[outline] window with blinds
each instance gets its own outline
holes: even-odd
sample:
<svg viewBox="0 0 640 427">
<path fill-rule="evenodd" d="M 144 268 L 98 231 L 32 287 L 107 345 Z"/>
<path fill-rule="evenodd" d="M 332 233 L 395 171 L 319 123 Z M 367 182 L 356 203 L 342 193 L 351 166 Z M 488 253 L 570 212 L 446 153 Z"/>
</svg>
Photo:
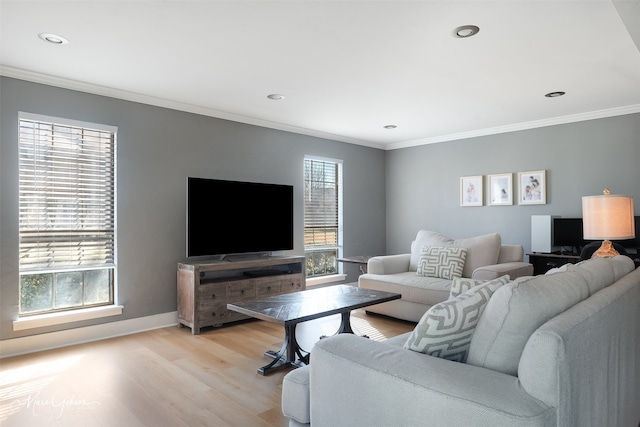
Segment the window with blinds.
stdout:
<svg viewBox="0 0 640 427">
<path fill-rule="evenodd" d="M 115 143 L 116 129 L 109 126 L 82 123 L 21 113 L 19 120 L 19 229 L 20 315 L 40 314 L 46 312 L 114 304 L 115 253 L 116 244 L 115 225 Z"/>
<path fill-rule="evenodd" d="M 304 243 L 307 266 L 307 277 L 313 277 L 334 274 L 338 273 L 337 262 L 340 245 L 341 214 L 341 162 L 309 158 L 305 158 L 304 163 Z"/>
</svg>

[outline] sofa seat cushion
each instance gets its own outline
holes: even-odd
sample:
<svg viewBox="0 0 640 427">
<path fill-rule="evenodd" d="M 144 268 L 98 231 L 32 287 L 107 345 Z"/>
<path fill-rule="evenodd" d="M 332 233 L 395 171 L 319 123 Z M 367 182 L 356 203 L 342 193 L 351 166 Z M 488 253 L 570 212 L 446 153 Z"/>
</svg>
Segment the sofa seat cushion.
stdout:
<svg viewBox="0 0 640 427">
<path fill-rule="evenodd" d="M 415 271 L 384 275 L 370 274 L 364 274 L 359 277 L 359 287 L 369 289 L 397 293 L 401 294 L 403 300 L 431 306 L 448 299 L 451 285 L 451 280 L 429 277 L 417 276 Z"/>
<path fill-rule="evenodd" d="M 403 347 L 413 332 L 411 331 L 412 332 L 408 332 L 392 337 L 388 338 L 383 341 L 386 344 L 396 347 Z"/>
<path fill-rule="evenodd" d="M 551 426 L 556 418 L 554 409 L 531 397 L 517 385 L 517 379 L 497 372 L 429 356 L 350 334 L 340 334 L 320 341 L 314 346 L 309 367 L 312 387 L 312 400 L 311 411 L 312 425 L 323 426 L 480 426 Z"/>
<path fill-rule="evenodd" d="M 553 317 L 566 310 L 589 296 L 589 287 L 584 277 L 574 271 L 569 271 L 548 275 L 520 278 L 500 288 L 489 301 L 482 316 L 479 320 L 471 342 L 467 363 L 516 376 L 521 355 L 528 339 L 536 329 Z"/>
<path fill-rule="evenodd" d="M 469 238 L 453 240 L 436 232 L 425 230 L 420 230 L 411 245 L 411 258 L 409 268 L 412 272 L 417 270 L 421 255 L 421 250 L 424 246 L 455 247 L 464 248 L 468 250 L 462 275 L 464 277 L 471 277 L 474 270 L 480 267 L 497 264 L 501 247 L 501 236 L 497 233 L 493 233 Z"/>
<path fill-rule="evenodd" d="M 458 296 L 433 306 L 423 315 L 403 347 L 410 350 L 419 352 L 429 355 L 463 363 L 466 361 L 471 340 L 476 325 L 487 303 L 496 290 L 509 281 L 508 275 L 503 277 L 477 285 Z"/>
</svg>

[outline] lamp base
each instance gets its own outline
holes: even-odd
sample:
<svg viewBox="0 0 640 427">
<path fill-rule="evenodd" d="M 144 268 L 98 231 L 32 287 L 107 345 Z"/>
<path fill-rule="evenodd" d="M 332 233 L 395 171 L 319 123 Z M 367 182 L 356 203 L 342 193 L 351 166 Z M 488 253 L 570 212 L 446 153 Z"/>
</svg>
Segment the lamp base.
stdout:
<svg viewBox="0 0 640 427">
<path fill-rule="evenodd" d="M 598 249 L 592 256 L 592 258 L 602 257 L 603 258 L 607 258 L 619 255 L 619 252 L 615 250 L 611 241 L 609 240 L 604 240 L 602 244 Z"/>
</svg>

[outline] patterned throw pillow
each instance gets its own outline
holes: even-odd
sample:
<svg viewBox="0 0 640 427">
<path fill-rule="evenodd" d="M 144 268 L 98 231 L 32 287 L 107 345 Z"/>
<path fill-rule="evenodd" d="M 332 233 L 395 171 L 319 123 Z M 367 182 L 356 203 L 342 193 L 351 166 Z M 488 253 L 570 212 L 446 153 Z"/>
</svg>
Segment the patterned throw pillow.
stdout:
<svg viewBox="0 0 640 427">
<path fill-rule="evenodd" d="M 474 287 L 487 281 L 485 280 L 471 279 L 467 278 L 457 277 L 453 279 L 449 299 L 454 298 Z"/>
<path fill-rule="evenodd" d="M 422 317 L 404 345 L 404 348 L 433 356 L 464 363 L 467 358 L 471 340 L 477 323 L 487 303 L 494 292 L 509 281 L 509 276 L 506 275 L 476 286 L 455 298 L 432 306 Z"/>
<path fill-rule="evenodd" d="M 456 277 L 461 277 L 462 275 L 467 254 L 466 248 L 452 247 L 446 247 L 424 246 L 421 251 L 421 255 L 417 270 L 417 275 L 422 276 L 446 279 L 452 279 Z"/>
</svg>

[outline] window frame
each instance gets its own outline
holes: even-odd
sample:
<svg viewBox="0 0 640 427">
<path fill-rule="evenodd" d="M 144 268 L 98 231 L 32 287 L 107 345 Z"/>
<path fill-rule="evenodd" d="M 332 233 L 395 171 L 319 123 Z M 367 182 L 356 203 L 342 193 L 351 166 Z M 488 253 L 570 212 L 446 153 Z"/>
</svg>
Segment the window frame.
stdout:
<svg viewBox="0 0 640 427">
<path fill-rule="evenodd" d="M 111 155 L 105 159 L 101 150 L 95 161 L 86 161 L 85 167 L 106 164 L 106 168 L 100 167 L 98 172 L 90 172 L 89 177 L 97 177 L 101 182 L 107 178 L 106 190 L 89 191 L 90 197 L 106 194 L 109 207 L 105 216 L 103 204 L 98 208 L 81 209 L 80 213 L 75 215 L 80 226 L 74 230 L 79 234 L 96 234 L 104 233 L 106 237 L 101 241 L 107 241 L 105 249 L 83 251 L 78 249 L 78 254 L 73 262 L 54 263 L 47 266 L 23 263 L 19 260 L 18 309 L 18 320 L 13 322 L 16 331 L 16 322 L 27 319 L 34 320 L 52 315 L 58 317 L 67 313 L 77 313 L 73 317 L 102 317 L 106 315 L 120 314 L 122 307 L 116 306 L 117 300 L 117 137 L 118 128 L 114 126 L 30 113 L 19 111 L 18 116 L 18 162 L 20 166 L 20 174 L 18 178 L 19 198 L 18 202 L 19 218 L 19 253 L 23 253 L 25 242 L 32 239 L 25 239 L 26 234 L 33 234 L 34 227 L 28 232 L 23 219 L 27 204 L 24 200 L 23 192 L 27 186 L 22 177 L 23 167 L 34 174 L 38 170 L 37 161 L 33 161 L 34 165 L 30 166 L 22 154 L 23 144 L 32 143 L 34 150 L 39 149 L 37 137 L 33 137 L 31 142 L 23 140 L 22 129 L 25 122 L 43 123 L 52 127 L 58 126 L 78 129 L 83 132 L 81 154 L 86 156 L 86 150 L 102 146 L 102 142 L 97 144 L 90 142 L 85 133 L 100 133 L 100 138 L 107 137 L 108 142 L 106 152 Z M 22 277 L 42 274 L 51 275 L 51 294 L 55 294 L 53 282 L 61 275 L 73 272 L 81 272 L 83 286 L 81 304 L 69 304 L 63 307 L 56 308 L 52 299 L 48 309 L 22 312 Z M 108 300 L 95 303 L 87 303 L 85 278 L 88 271 L 108 270 L 110 288 Z M 53 239 L 60 235 L 73 235 L 71 226 L 62 226 L 56 230 L 48 220 L 44 227 L 34 229 L 43 231 L 43 234 L 53 233 Z M 84 239 L 80 236 L 75 240 L 64 237 L 59 242 L 77 242 L 76 247 L 84 246 L 79 242 L 90 242 L 96 238 Z M 44 197 L 45 208 L 35 208 L 39 213 L 51 211 L 48 205 L 50 195 Z M 60 178 L 59 171 L 51 170 L 51 163 L 40 169 Z M 77 197 L 83 193 L 75 181 L 70 194 Z M 51 183 L 51 177 L 38 177 L 32 181 Z M 98 254 L 98 261 L 88 261 L 87 253 Z M 88 222 L 100 225 L 96 228 L 81 227 Z M 50 255 L 43 259 L 55 260 L 55 251 L 49 250 Z M 53 151 L 54 157 L 63 158 L 62 151 Z M 73 164 L 78 164 L 77 158 L 71 157 Z M 57 136 L 52 132 L 49 143 Z M 77 145 L 71 144 L 72 149 L 77 149 Z M 85 169 L 73 168 L 74 172 Z M 106 254 L 100 258 L 101 250 Z M 91 216 L 97 212 L 102 214 Z M 60 204 L 59 200 L 52 199 Z"/>
<path fill-rule="evenodd" d="M 304 246 L 304 253 L 309 263 L 309 253 L 335 250 L 335 258 L 333 264 L 335 271 L 323 274 L 309 274 L 309 268 L 307 265 L 307 280 L 323 282 L 335 275 L 336 280 L 341 280 L 343 271 L 342 264 L 336 260 L 342 257 L 343 247 L 343 161 L 338 159 L 305 155 L 303 164 L 304 200 L 304 212 L 303 226 L 305 239 Z M 336 166 L 336 211 L 335 213 L 337 221 L 336 234 L 336 245 L 318 246 L 308 246 L 306 243 L 307 229 L 307 220 L 306 216 L 307 204 L 307 168 L 306 163 L 309 161 L 327 163 Z"/>
</svg>

